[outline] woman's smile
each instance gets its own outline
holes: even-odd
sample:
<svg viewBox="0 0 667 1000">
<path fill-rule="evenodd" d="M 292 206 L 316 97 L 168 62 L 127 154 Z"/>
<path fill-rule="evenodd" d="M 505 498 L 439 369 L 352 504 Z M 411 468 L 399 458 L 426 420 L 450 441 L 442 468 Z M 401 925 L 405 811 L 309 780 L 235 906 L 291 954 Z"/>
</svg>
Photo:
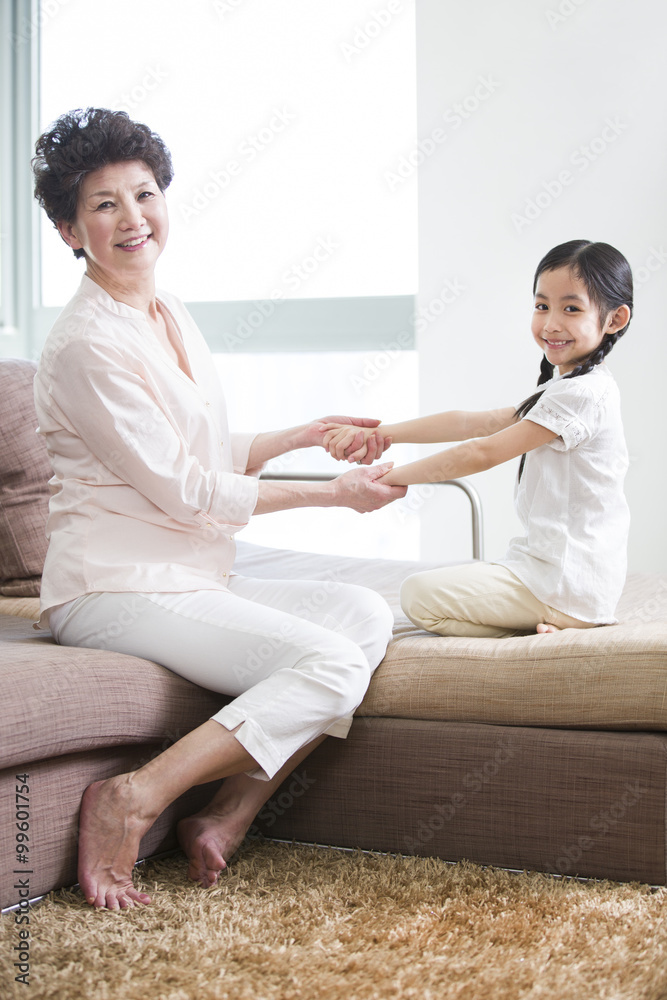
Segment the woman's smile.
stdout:
<svg viewBox="0 0 667 1000">
<path fill-rule="evenodd" d="M 88 274 L 108 291 L 120 284 L 125 287 L 128 282 L 152 282 L 154 266 L 166 242 L 169 226 L 165 199 L 150 168 L 141 160 L 116 162 L 89 173 L 82 183 L 74 222 L 59 225 L 61 233 L 70 246 L 84 249 L 86 257 Z"/>
<path fill-rule="evenodd" d="M 117 247 L 124 250 L 133 251 L 141 248 L 147 244 L 152 235 L 151 232 L 122 243 L 118 243 Z"/>
</svg>

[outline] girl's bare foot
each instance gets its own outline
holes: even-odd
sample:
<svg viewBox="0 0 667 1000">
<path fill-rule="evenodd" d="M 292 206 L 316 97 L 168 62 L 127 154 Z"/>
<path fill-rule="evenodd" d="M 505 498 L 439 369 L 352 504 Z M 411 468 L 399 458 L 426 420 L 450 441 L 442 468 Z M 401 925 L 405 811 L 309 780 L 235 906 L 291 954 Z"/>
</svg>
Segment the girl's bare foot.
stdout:
<svg viewBox="0 0 667 1000">
<path fill-rule="evenodd" d="M 141 804 L 141 798 L 133 787 L 131 773 L 92 783 L 84 793 L 80 809 L 78 879 L 87 902 L 96 907 L 104 907 L 114 910 L 150 903 L 150 897 L 134 888 L 132 881 L 132 869 L 137 859 L 140 840 L 155 820 L 155 815 L 149 816 Z"/>
<path fill-rule="evenodd" d="M 556 626 L 550 624 L 544 623 L 538 623 L 536 627 L 536 632 L 539 634 L 552 633 L 560 631 Z"/>
</svg>

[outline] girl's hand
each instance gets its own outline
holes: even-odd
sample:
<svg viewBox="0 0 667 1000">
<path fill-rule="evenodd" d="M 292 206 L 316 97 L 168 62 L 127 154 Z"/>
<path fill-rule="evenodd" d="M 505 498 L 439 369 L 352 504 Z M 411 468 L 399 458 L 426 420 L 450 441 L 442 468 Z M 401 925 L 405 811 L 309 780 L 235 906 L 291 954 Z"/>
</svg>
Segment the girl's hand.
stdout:
<svg viewBox="0 0 667 1000">
<path fill-rule="evenodd" d="M 385 436 L 378 428 L 380 421 L 374 418 L 365 418 L 341 416 L 327 416 L 304 426 L 304 441 L 299 447 L 321 446 L 330 451 L 325 440 L 335 430 L 349 430 L 352 441 L 357 441 L 354 455 L 344 455 L 345 449 L 340 450 L 340 454 L 332 455 L 339 460 L 347 458 L 350 462 L 357 461 L 367 465 L 378 459 L 391 444 L 391 438 Z"/>
<path fill-rule="evenodd" d="M 382 455 L 385 450 L 390 447 L 392 438 L 384 435 L 378 427 L 343 425 L 339 423 L 332 423 L 326 426 L 323 442 L 323 446 L 338 461 L 347 459 L 350 463 L 357 462 L 364 464 L 370 464 Z"/>
</svg>

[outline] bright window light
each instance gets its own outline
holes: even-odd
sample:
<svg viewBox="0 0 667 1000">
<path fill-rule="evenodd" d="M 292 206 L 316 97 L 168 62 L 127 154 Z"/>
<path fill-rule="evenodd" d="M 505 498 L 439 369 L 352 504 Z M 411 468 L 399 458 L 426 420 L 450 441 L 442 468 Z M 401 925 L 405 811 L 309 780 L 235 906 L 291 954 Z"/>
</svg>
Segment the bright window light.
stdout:
<svg viewBox="0 0 667 1000">
<path fill-rule="evenodd" d="M 416 184 L 390 185 L 385 175 L 416 142 L 416 96 L 414 4 L 378 5 L 370 0 L 169 0 L 68 0 L 67 4 L 45 0 L 41 12 L 41 128 L 67 110 L 91 105 L 122 109 L 160 134 L 172 151 L 176 176 L 168 192 L 172 235 L 158 271 L 159 283 L 189 301 L 227 301 L 269 298 L 277 289 L 290 299 L 414 294 L 417 285 Z M 42 230 L 42 304 L 63 305 L 77 287 L 82 268 L 47 221 Z M 316 269 L 303 264 L 316 258 Z"/>
<path fill-rule="evenodd" d="M 412 418 L 418 411 L 418 368 L 416 351 L 403 351 L 394 353 L 360 352 L 252 354 L 216 354 L 215 359 L 228 403 L 230 425 L 233 430 L 259 431 L 293 426 L 322 416 L 339 414 L 380 418 L 384 423 Z M 419 504 L 410 495 L 378 511 L 362 515 L 344 508 L 290 510 L 254 517 L 239 539 L 275 547 L 345 555 L 407 559 L 419 559 Z M 309 449 L 284 455 L 268 464 L 266 469 L 284 473 L 320 472 L 337 475 L 349 470 L 349 464 L 335 461 L 321 449 Z M 400 464 L 419 458 L 418 446 L 401 445 L 390 448 L 386 458 Z"/>
</svg>

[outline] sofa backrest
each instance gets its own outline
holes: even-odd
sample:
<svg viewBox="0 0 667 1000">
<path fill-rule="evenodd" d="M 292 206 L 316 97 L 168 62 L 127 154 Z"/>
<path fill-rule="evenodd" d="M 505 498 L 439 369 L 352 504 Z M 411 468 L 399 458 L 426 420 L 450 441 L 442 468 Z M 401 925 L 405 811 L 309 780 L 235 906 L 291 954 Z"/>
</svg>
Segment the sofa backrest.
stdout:
<svg viewBox="0 0 667 1000">
<path fill-rule="evenodd" d="M 43 436 L 36 434 L 37 422 L 33 393 L 33 382 L 37 366 L 35 362 L 23 359 L 0 359 L 0 594 L 7 596 L 38 596 L 47 545 L 45 530 L 50 491 L 48 485 L 52 472 Z"/>
</svg>

